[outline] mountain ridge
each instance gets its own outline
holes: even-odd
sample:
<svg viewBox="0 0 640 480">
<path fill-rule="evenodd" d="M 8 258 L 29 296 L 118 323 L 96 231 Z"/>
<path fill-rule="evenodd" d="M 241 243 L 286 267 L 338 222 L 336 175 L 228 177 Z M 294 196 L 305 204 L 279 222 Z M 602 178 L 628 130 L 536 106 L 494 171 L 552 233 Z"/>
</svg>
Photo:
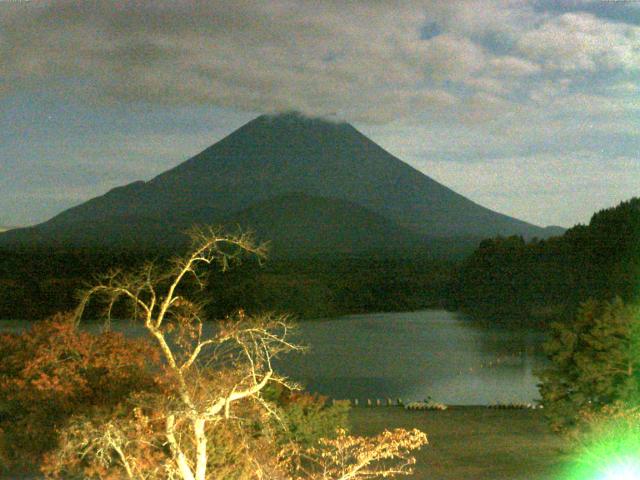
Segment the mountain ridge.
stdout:
<svg viewBox="0 0 640 480">
<path fill-rule="evenodd" d="M 49 241 L 72 242 L 93 240 L 110 242 L 127 233 L 127 225 L 148 235 L 148 241 L 162 241 L 178 229 L 193 223 L 223 223 L 244 210 L 275 198 L 298 193 L 307 197 L 339 200 L 347 211 L 354 204 L 384 219 L 408 237 L 487 237 L 499 235 L 521 235 L 527 238 L 549 236 L 545 229 L 480 206 L 403 162 L 369 139 L 348 123 L 339 123 L 289 113 L 273 116 L 262 114 L 196 155 L 146 182 L 138 181 L 117 188 L 61 213 L 37 226 L 0 235 L 0 242 Z M 280 213 L 268 208 L 272 222 L 277 223 L 295 204 L 281 205 Z M 365 224 L 352 227 L 361 232 L 367 231 Z M 313 248 L 314 239 L 309 237 L 309 248 Z M 381 239 L 371 238 L 374 244 Z"/>
</svg>

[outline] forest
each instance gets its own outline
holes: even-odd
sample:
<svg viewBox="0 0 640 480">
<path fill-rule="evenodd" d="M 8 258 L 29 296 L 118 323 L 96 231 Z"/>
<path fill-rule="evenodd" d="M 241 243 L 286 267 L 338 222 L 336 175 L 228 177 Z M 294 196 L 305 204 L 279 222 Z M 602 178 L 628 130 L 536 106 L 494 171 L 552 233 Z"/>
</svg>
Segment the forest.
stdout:
<svg viewBox="0 0 640 480">
<path fill-rule="evenodd" d="M 211 300 L 208 306 L 210 318 L 223 318 L 241 308 L 250 313 L 269 311 L 287 312 L 301 319 L 328 317 L 345 314 L 381 311 L 407 311 L 445 305 L 453 262 L 449 260 L 435 260 L 420 251 L 402 256 L 372 256 L 368 257 L 322 256 L 311 258 L 281 258 L 259 262 L 254 259 L 248 259 L 234 269 L 224 274 L 213 268 L 208 271 L 209 278 L 206 296 Z M 63 249 L 32 248 L 0 250 L 0 318 L 15 318 L 43 319 L 57 312 L 72 309 L 76 304 L 75 292 L 95 276 L 108 270 L 139 265 L 147 261 L 161 263 L 174 256 L 175 252 L 164 250 L 104 249 Z"/>
<path fill-rule="evenodd" d="M 534 240 L 526 242 L 520 237 L 495 238 L 482 241 L 473 254 L 460 264 L 453 275 L 448 297 L 452 306 L 486 318 L 507 318 L 513 321 L 531 321 L 543 324 L 556 317 L 567 319 L 574 316 L 580 303 L 590 298 L 609 301 L 617 296 L 629 304 L 637 299 L 640 268 L 640 198 L 633 198 L 614 207 L 602 210 L 593 215 L 588 225 L 578 225 L 566 231 L 564 235 L 546 240 Z"/>
<path fill-rule="evenodd" d="M 476 249 L 463 260 L 433 258 L 427 250 L 416 250 L 394 255 L 377 254 L 353 256 L 325 254 L 309 258 L 281 257 L 260 262 L 250 259 L 224 275 L 214 268 L 208 271 L 208 313 L 211 318 L 223 318 L 241 308 L 250 313 L 266 311 L 288 312 L 301 319 L 321 318 L 354 313 L 415 310 L 434 307 L 462 310 L 482 318 L 543 324 L 558 316 L 568 318 L 574 315 L 579 304 L 589 298 L 608 300 L 618 296 L 626 302 L 634 301 L 638 293 L 637 279 L 640 272 L 640 198 L 634 198 L 615 207 L 596 212 L 588 225 L 578 225 L 566 231 L 564 235 L 544 240 L 525 241 L 522 237 L 498 237 L 481 241 Z M 44 319 L 56 312 L 72 309 L 77 302 L 75 292 L 98 274 L 109 270 L 140 265 L 147 261 L 161 263 L 175 254 L 163 249 L 101 249 L 25 247 L 0 250 L 0 318 Z"/>
</svg>

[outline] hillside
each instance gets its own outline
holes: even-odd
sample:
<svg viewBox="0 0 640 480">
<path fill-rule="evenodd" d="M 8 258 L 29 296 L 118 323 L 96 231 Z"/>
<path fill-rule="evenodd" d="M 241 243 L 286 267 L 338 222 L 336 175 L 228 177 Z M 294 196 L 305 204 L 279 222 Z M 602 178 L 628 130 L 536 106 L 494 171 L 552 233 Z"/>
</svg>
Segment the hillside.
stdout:
<svg viewBox="0 0 640 480">
<path fill-rule="evenodd" d="M 390 252 L 399 250 L 404 251 L 419 247 L 423 238 L 414 231 L 400 227 L 384 217 L 354 203 L 340 199 L 319 197 L 298 193 L 283 195 L 266 200 L 234 214 L 222 222 L 229 231 L 238 227 L 243 230 L 251 229 L 259 241 L 269 241 L 274 252 L 305 253 L 310 254 L 326 252 L 334 252 L 340 254 L 384 250 Z"/>
<path fill-rule="evenodd" d="M 310 226 L 311 210 L 329 208 L 317 218 L 335 224 L 321 235 L 306 235 L 299 237 L 301 249 L 316 250 L 322 242 L 337 244 L 344 240 L 355 248 L 387 242 L 390 234 L 400 244 L 413 244 L 416 238 L 480 238 L 498 235 L 521 235 L 527 238 L 549 236 L 545 229 L 489 210 L 467 199 L 416 170 L 387 152 L 348 124 L 308 118 L 295 114 L 258 117 L 192 158 L 147 182 L 139 181 L 116 189 L 63 212 L 45 223 L 0 235 L 0 243 L 51 243 L 70 244 L 173 243 L 180 238 L 180 232 L 193 223 L 221 224 L 236 217 L 255 229 L 269 233 L 278 231 L 290 223 Z M 291 212 L 298 212 L 308 219 L 299 219 Z M 320 205 L 318 197 L 331 204 Z"/>
<path fill-rule="evenodd" d="M 453 291 L 457 300 L 457 307 L 489 316 L 503 316 L 510 314 L 517 316 L 538 315 L 542 317 L 562 312 L 569 317 L 578 304 L 590 297 L 607 301 L 617 296 L 628 302 L 637 301 L 639 297 L 638 280 L 640 276 L 640 198 L 633 198 L 614 207 L 602 210 L 593 215 L 588 225 L 578 225 L 568 230 L 562 235 L 543 241 L 527 242 L 515 237 L 484 240 L 476 250 L 463 264 L 459 270 Z"/>
</svg>

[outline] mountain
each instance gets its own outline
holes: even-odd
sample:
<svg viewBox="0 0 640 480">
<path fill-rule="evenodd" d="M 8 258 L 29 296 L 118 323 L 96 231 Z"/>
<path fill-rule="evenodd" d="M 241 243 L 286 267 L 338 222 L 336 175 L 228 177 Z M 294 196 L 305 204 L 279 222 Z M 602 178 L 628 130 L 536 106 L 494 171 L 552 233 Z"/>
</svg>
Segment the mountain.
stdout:
<svg viewBox="0 0 640 480">
<path fill-rule="evenodd" d="M 147 182 L 140 181 L 118 188 L 61 213 L 45 223 L 30 228 L 14 230 L 0 235 L 0 243 L 114 244 L 131 242 L 172 243 L 180 238 L 179 233 L 193 223 L 234 224 L 255 229 L 267 236 L 282 236 L 286 247 L 288 230 L 297 230 L 297 240 L 303 250 L 347 242 L 353 250 L 381 243 L 413 244 L 423 238 L 479 238 L 499 235 L 550 236 L 545 229 L 487 209 L 469 200 L 411 167 L 386 151 L 347 123 L 338 123 L 289 113 L 273 116 L 261 115 L 197 155 Z"/>
<path fill-rule="evenodd" d="M 401 251 L 418 247 L 423 240 L 422 236 L 411 230 L 400 227 L 386 218 L 352 202 L 340 199 L 311 196 L 300 193 L 293 193 L 279 196 L 255 204 L 239 212 L 222 222 L 226 229 L 233 231 L 235 227 L 250 226 L 259 241 L 269 241 L 274 252 L 286 252 L 297 255 L 318 253 L 330 251 L 343 254 L 356 252 L 377 251 L 381 249 Z"/>
<path fill-rule="evenodd" d="M 543 228 L 543 234 L 538 238 L 546 238 L 560 236 L 564 234 L 567 230 L 566 228 L 560 226 L 552 225 L 551 226 L 547 226 Z"/>
</svg>

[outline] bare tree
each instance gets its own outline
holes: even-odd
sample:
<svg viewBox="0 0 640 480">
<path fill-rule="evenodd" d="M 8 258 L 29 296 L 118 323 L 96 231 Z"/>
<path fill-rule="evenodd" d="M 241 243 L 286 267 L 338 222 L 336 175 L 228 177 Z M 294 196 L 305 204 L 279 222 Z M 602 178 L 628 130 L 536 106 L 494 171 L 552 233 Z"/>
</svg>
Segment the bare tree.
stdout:
<svg viewBox="0 0 640 480">
<path fill-rule="evenodd" d="M 135 394 L 130 400 L 128 414 L 107 413 L 75 419 L 63 433 L 61 447 L 51 462 L 50 474 L 59 475 L 66 465 L 75 465 L 90 458 L 92 472 L 103 478 L 113 469 L 132 479 L 174 478 L 184 480 L 202 480 L 221 477 L 210 469 L 212 448 L 221 441 L 234 444 L 247 469 L 246 475 L 236 478 L 297 478 L 295 470 L 311 479 L 347 479 L 383 477 L 406 473 L 412 461 L 407 452 L 426 443 L 426 436 L 418 432 L 388 432 L 373 440 L 364 440 L 339 432 L 337 441 L 324 440 L 324 453 L 314 449 L 303 452 L 291 444 L 278 453 L 275 444 L 263 435 L 251 435 L 249 423 L 242 418 L 248 411 L 257 412 L 264 418 L 277 421 L 278 412 L 261 396 L 268 383 L 277 382 L 291 388 L 298 388 L 274 371 L 272 360 L 281 353 L 302 350 L 288 339 L 292 326 L 286 316 L 269 315 L 250 317 L 240 312 L 233 318 L 219 322 L 208 335 L 203 326 L 203 305 L 188 299 L 184 292 L 185 282 L 203 288 L 207 265 L 218 264 L 224 270 L 246 252 L 264 259 L 264 247 L 255 245 L 249 235 L 228 236 L 211 229 L 193 230 L 190 253 L 173 261 L 169 269 L 163 271 L 150 262 L 131 274 L 115 270 L 99 280 L 83 294 L 75 316 L 79 323 L 89 299 L 98 298 L 106 305 L 105 315 L 108 320 L 115 305 L 123 300 L 131 306 L 133 318 L 141 324 L 161 353 L 163 364 L 158 380 L 162 385 L 161 394 Z M 232 430 L 232 438 L 223 439 Z M 222 431 L 220 425 L 231 425 Z"/>
<path fill-rule="evenodd" d="M 79 321 L 87 303 L 93 297 L 99 296 L 107 305 L 107 319 L 117 301 L 123 299 L 133 307 L 133 317 L 141 323 L 160 349 L 169 375 L 174 382 L 177 401 L 173 409 L 166 412 L 164 434 L 171 452 L 171 459 L 180 477 L 185 480 L 205 480 L 208 455 L 206 429 L 208 423 L 215 423 L 231 417 L 234 403 L 251 398 L 269 408 L 261 399 L 260 392 L 270 382 L 286 383 L 285 379 L 274 373 L 271 360 L 279 353 L 302 349 L 287 339 L 290 325 L 285 316 L 267 316 L 252 318 L 240 314 L 237 318 L 220 323 L 212 336 L 203 335 L 203 306 L 182 296 L 180 290 L 186 280 L 190 279 L 201 289 L 205 283 L 205 271 L 200 267 L 217 263 L 224 269 L 246 252 L 264 258 L 264 246 L 256 246 L 249 235 L 227 236 L 210 229 L 196 229 L 191 232 L 192 247 L 188 255 L 175 259 L 169 271 L 160 271 L 150 262 L 137 272 L 112 271 L 84 293 L 76 315 Z M 186 423 L 190 425 L 191 443 L 196 447 L 191 458 L 182 446 L 185 442 L 178 437 L 178 427 Z M 122 446 L 116 448 L 114 439 L 118 437 L 111 428 L 108 439 L 129 476 L 133 478 L 133 471 L 125 457 Z M 226 372 L 224 383 L 218 378 L 213 381 L 200 367 L 206 363 L 208 372 Z M 180 431 L 184 436 L 184 427 Z"/>
</svg>

